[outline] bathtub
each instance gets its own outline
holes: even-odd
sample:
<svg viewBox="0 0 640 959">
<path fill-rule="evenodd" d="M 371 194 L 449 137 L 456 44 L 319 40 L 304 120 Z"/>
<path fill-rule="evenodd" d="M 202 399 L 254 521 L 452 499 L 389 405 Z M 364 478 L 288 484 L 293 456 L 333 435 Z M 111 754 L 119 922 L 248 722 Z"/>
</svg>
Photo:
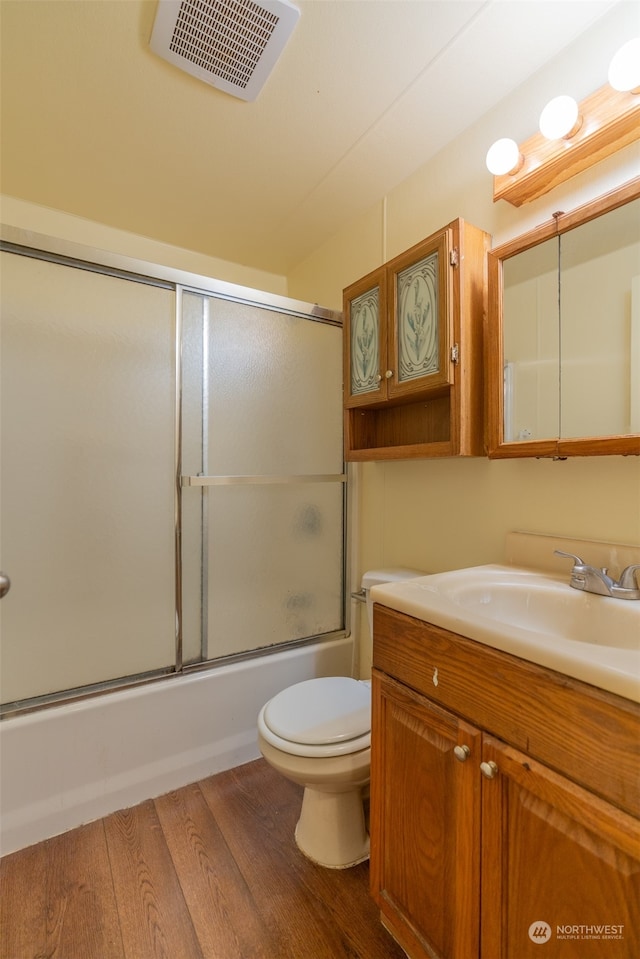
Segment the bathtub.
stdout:
<svg viewBox="0 0 640 959">
<path fill-rule="evenodd" d="M 0 723 L 0 854 L 4 855 L 109 814 L 259 757 L 255 728 L 260 707 L 273 695 L 290 684 L 318 676 L 353 674 L 353 636 L 285 650 L 261 657 L 117 691 L 7 719 Z"/>
</svg>

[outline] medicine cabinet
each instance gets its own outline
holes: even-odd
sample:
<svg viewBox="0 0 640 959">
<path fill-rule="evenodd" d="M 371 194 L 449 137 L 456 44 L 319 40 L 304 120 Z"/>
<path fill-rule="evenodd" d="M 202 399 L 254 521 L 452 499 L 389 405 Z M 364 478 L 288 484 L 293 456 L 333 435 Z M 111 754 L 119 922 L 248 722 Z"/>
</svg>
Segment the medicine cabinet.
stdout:
<svg viewBox="0 0 640 959">
<path fill-rule="evenodd" d="M 570 213 L 559 213 L 540 227 L 491 251 L 488 258 L 489 305 L 487 335 L 488 451 L 489 457 L 547 456 L 561 458 L 574 455 L 640 454 L 640 177 Z"/>
</svg>

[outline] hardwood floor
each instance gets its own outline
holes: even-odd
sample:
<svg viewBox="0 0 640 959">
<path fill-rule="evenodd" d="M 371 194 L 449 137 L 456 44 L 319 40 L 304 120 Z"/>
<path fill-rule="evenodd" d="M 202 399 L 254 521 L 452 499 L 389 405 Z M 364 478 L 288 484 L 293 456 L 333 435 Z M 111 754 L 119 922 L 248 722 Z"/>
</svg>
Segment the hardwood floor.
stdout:
<svg viewBox="0 0 640 959">
<path fill-rule="evenodd" d="M 368 891 L 368 862 L 346 870 L 330 870 L 315 866 L 298 851 L 293 836 L 301 801 L 301 789 L 283 778 L 260 759 L 61 835 L 0 860 L 0 959 L 283 959 L 401 959 L 405 955 L 382 926 Z"/>
</svg>

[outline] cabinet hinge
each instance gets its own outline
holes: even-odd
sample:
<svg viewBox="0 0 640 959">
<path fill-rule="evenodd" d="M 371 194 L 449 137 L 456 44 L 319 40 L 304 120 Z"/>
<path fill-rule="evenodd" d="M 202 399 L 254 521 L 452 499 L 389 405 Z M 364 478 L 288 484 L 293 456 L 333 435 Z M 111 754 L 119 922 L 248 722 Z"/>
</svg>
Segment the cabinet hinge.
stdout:
<svg viewBox="0 0 640 959">
<path fill-rule="evenodd" d="M 450 252 L 450 265 L 456 268 L 459 264 L 459 253 L 457 248 L 453 248 Z"/>
<path fill-rule="evenodd" d="M 459 345 L 456 343 L 451 347 L 450 351 L 451 363 L 459 363 Z"/>
</svg>

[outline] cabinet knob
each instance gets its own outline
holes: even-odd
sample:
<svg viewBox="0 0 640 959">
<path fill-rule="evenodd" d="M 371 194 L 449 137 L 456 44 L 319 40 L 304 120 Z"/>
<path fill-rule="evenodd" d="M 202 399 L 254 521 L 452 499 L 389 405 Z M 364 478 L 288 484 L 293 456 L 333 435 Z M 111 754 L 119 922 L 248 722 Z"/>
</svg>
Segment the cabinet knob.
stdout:
<svg viewBox="0 0 640 959">
<path fill-rule="evenodd" d="M 381 373 L 377 374 L 376 379 L 376 380 L 379 384 L 382 380 L 383 378 Z"/>
<path fill-rule="evenodd" d="M 469 758 L 471 751 L 468 745 L 456 745 L 453 750 L 454 755 L 457 760 L 461 762 L 465 762 Z"/>
<path fill-rule="evenodd" d="M 386 380 L 392 378 L 393 374 L 393 371 L 391 370 L 386 370 L 384 375 Z"/>
<path fill-rule="evenodd" d="M 498 773 L 498 767 L 495 762 L 491 761 L 487 762 L 481 762 L 480 767 L 481 772 L 487 779 L 491 779 L 495 778 Z"/>
</svg>

